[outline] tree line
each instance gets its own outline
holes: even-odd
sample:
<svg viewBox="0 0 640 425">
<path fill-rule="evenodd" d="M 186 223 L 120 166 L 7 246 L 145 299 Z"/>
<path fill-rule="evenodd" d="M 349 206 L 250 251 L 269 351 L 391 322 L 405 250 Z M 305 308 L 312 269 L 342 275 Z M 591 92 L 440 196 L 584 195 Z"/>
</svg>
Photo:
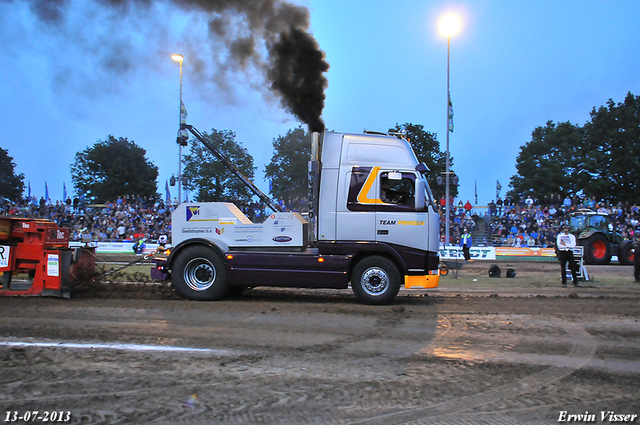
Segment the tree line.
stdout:
<svg viewBox="0 0 640 425">
<path fill-rule="evenodd" d="M 74 162 L 70 168 L 75 195 L 84 198 L 87 203 L 103 203 L 127 194 L 157 199 L 164 198 L 158 191 L 158 168 L 146 157 L 146 150 L 126 138 L 110 135 L 104 140 L 98 140 L 94 145 L 76 153 Z M 194 194 L 193 199 L 201 202 L 234 201 L 250 204 L 253 200 L 253 193 L 203 145 L 197 139 L 190 139 L 188 152 L 183 158 L 183 187 Z M 273 139 L 273 153 L 270 163 L 264 167 L 264 177 L 270 181 L 270 196 L 287 204 L 307 198 L 307 164 L 310 153 L 310 135 L 301 126 Z M 440 150 L 436 135 L 425 130 L 422 125 L 407 123 L 393 127 L 388 130 L 410 141 L 419 160 L 426 163 L 432 171 L 428 179 L 437 199 L 444 194 L 444 188 L 436 185 L 436 176 L 445 171 L 445 154 Z M 257 168 L 251 155 L 232 130 L 212 130 L 202 134 L 234 163 L 247 178 L 254 180 Z M 0 149 L 0 197 L 10 201 L 20 199 L 25 191 L 24 175 L 15 173 L 16 164 L 5 149 Z M 452 194 L 456 193 L 457 187 L 452 187 Z"/>
<path fill-rule="evenodd" d="M 534 197 L 539 199 L 578 196 L 613 202 L 637 202 L 640 198 L 640 97 L 629 92 L 623 102 L 616 103 L 611 99 L 603 106 L 592 109 L 589 121 L 582 126 L 568 122 L 555 123 L 551 121 L 533 130 L 530 141 L 521 146 L 516 162 L 517 173 L 510 178 L 510 198 Z M 116 199 L 125 193 L 158 199 L 164 197 L 158 193 L 158 168 L 146 156 L 145 150 L 126 138 L 110 136 L 75 154 L 75 161 L 70 167 L 75 194 L 89 202 L 100 203 Z M 287 203 L 307 197 L 307 165 L 310 149 L 310 136 L 301 126 L 273 139 L 273 155 L 263 174 L 270 182 L 270 195 Z M 253 194 L 203 146 L 195 139 L 190 139 L 188 152 L 183 159 L 184 187 L 194 194 L 197 201 L 229 201 L 252 202 Z M 436 200 L 444 195 L 445 188 L 438 181 L 445 171 L 445 154 L 441 149 L 436 135 L 418 124 L 397 124 L 388 131 L 410 141 L 418 159 L 430 168 L 428 180 Z M 255 177 L 256 168 L 253 158 L 231 130 L 212 130 L 202 135 L 214 144 L 252 181 Z M 25 188 L 24 175 L 15 173 L 16 165 L 6 149 L 0 148 L 0 198 L 13 201 L 22 197 Z M 458 184 L 452 184 L 450 196 L 457 196 Z M 453 157 L 449 164 L 453 171 Z"/>
<path fill-rule="evenodd" d="M 597 201 L 603 200 L 615 203 L 637 203 L 640 199 L 640 96 L 635 96 L 629 92 L 623 102 L 615 103 L 611 98 L 606 105 L 591 110 L 589 121 L 582 127 L 568 122 L 555 123 L 549 120 L 544 127 L 533 129 L 531 141 L 522 146 L 516 161 L 517 174 L 510 178 L 510 197 L 534 197 L 540 199 L 562 196 L 590 198 L 595 197 Z"/>
</svg>

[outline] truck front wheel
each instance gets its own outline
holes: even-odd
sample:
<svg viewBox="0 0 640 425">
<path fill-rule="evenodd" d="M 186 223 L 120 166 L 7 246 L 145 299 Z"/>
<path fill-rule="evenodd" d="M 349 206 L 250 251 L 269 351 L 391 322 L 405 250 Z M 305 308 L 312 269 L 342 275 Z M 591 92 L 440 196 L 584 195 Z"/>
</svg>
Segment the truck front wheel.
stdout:
<svg viewBox="0 0 640 425">
<path fill-rule="evenodd" d="M 390 304 L 396 296 L 400 288 L 401 280 L 401 276 L 395 264 L 387 258 L 379 256 L 373 256 L 362 259 L 356 266 L 353 271 L 351 282 L 352 289 L 357 297 L 364 303 L 379 305 Z"/>
<path fill-rule="evenodd" d="M 228 287 L 225 267 L 219 255 L 210 248 L 200 245 L 193 245 L 185 248 L 178 256 L 175 260 L 172 269 L 172 283 L 177 293 L 182 297 L 193 300 L 219 300 L 223 298 L 227 295 Z"/>
</svg>

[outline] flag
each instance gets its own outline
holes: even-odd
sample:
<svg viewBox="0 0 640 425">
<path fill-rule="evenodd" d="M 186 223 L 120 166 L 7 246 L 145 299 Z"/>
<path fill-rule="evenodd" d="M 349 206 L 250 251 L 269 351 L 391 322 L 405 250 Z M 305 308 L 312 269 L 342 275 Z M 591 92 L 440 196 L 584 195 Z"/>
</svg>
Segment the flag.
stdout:
<svg viewBox="0 0 640 425">
<path fill-rule="evenodd" d="M 497 179 L 496 190 L 496 200 L 500 198 L 500 192 L 502 188 L 502 187 L 499 181 Z"/>
<path fill-rule="evenodd" d="M 180 104 L 180 122 L 181 124 L 185 124 L 186 122 L 187 114 L 188 116 L 186 108 L 184 104 L 181 99 Z"/>
<path fill-rule="evenodd" d="M 182 124 L 186 124 L 187 112 L 186 108 L 182 100 L 181 98 L 180 103 L 180 123 L 182 128 Z M 183 146 L 186 146 L 186 141 L 187 141 L 189 137 L 188 135 L 188 131 L 189 130 L 180 128 L 178 137 L 184 141 L 185 143 Z"/>
<path fill-rule="evenodd" d="M 474 180 L 475 190 L 475 203 L 477 206 L 478 202 L 477 185 L 477 181 L 475 180 Z"/>
<path fill-rule="evenodd" d="M 62 200 L 64 204 L 64 200 L 65 202 L 67 198 L 67 191 L 65 182 L 63 182 L 63 196 Z"/>
<path fill-rule="evenodd" d="M 450 93 L 448 93 L 448 131 L 453 132 L 454 127 L 453 116 L 454 116 L 452 103 L 450 95 Z"/>
<path fill-rule="evenodd" d="M 49 201 L 49 197 L 48 188 L 47 182 L 45 180 L 45 201 Z"/>
<path fill-rule="evenodd" d="M 30 201 L 31 197 L 31 190 L 30 181 L 28 181 L 28 197 L 27 197 Z"/>
<path fill-rule="evenodd" d="M 171 198 L 170 190 L 169 187 L 167 179 L 166 182 L 165 188 L 166 196 L 166 200 L 170 200 Z"/>
</svg>

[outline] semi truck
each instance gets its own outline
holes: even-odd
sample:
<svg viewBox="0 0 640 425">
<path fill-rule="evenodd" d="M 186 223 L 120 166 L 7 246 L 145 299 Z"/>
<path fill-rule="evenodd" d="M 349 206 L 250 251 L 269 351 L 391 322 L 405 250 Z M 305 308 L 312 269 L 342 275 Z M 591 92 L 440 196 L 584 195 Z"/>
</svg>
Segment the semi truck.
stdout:
<svg viewBox="0 0 640 425">
<path fill-rule="evenodd" d="M 300 213 L 283 211 L 247 179 L 242 180 L 274 210 L 263 223 L 254 223 L 231 202 L 193 202 L 180 204 L 172 214 L 172 250 L 167 258 L 158 262 L 155 274 L 170 277 L 176 293 L 190 300 L 219 300 L 244 288 L 261 286 L 346 289 L 350 286 L 359 300 L 368 304 L 388 304 L 393 302 L 402 286 L 409 289 L 437 287 L 439 280 L 439 215 L 425 175 L 430 171 L 424 163 L 419 163 L 408 141 L 396 136 L 377 133 L 349 134 L 326 131 L 322 133 L 311 133 L 311 157 L 308 163 L 309 181 L 309 217 L 303 217 Z M 191 126 L 182 124 L 224 163 L 229 163 L 225 156 Z"/>
</svg>

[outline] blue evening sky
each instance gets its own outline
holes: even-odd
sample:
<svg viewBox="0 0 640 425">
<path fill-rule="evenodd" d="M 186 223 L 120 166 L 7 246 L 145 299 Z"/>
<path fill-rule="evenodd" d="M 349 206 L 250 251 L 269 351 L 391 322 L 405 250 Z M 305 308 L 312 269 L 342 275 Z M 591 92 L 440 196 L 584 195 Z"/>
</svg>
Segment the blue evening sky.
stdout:
<svg viewBox="0 0 640 425">
<path fill-rule="evenodd" d="M 330 65 L 323 118 L 329 129 L 341 132 L 360 132 L 364 129 L 384 131 L 398 123 L 412 122 L 436 134 L 444 151 L 446 132 L 446 82 L 447 40 L 438 34 L 437 20 L 444 12 L 456 10 L 463 19 L 462 32 L 451 39 L 451 87 L 455 128 L 449 139 L 454 171 L 460 176 L 460 199 L 474 201 L 474 185 L 477 180 L 479 205 L 495 200 L 496 180 L 501 182 L 504 196 L 521 146 L 530 140 L 531 131 L 550 120 L 584 125 L 592 108 L 604 105 L 610 98 L 620 103 L 628 91 L 640 95 L 640 2 L 633 0 L 606 2 L 591 0 L 520 1 L 498 0 L 451 1 L 301 0 L 297 3 L 310 9 L 311 29 Z M 175 139 L 178 124 L 179 66 L 169 56 L 177 52 L 185 55 L 183 97 L 189 114 L 187 121 L 202 131 L 232 129 L 258 165 L 256 183 L 265 191 L 268 187 L 261 173 L 272 156 L 272 140 L 300 124 L 264 91 L 264 83 L 251 72 L 228 74 L 223 85 L 199 70 L 211 70 L 225 53 L 218 43 L 207 41 L 206 16 L 195 11 L 185 12 L 159 1 L 143 13 L 124 14 L 99 8 L 96 1 L 70 0 L 64 26 L 48 25 L 36 19 L 25 0 L 0 0 L 0 109 L 0 146 L 8 150 L 36 196 L 43 196 L 46 180 L 52 200 L 61 199 L 63 182 L 71 194 L 70 166 L 76 153 L 111 135 L 128 138 L 147 150 L 147 157 L 159 167 L 158 191 L 164 193 L 165 181 L 178 171 L 178 150 Z M 202 49 L 194 53 L 183 40 L 202 40 Z"/>
</svg>

